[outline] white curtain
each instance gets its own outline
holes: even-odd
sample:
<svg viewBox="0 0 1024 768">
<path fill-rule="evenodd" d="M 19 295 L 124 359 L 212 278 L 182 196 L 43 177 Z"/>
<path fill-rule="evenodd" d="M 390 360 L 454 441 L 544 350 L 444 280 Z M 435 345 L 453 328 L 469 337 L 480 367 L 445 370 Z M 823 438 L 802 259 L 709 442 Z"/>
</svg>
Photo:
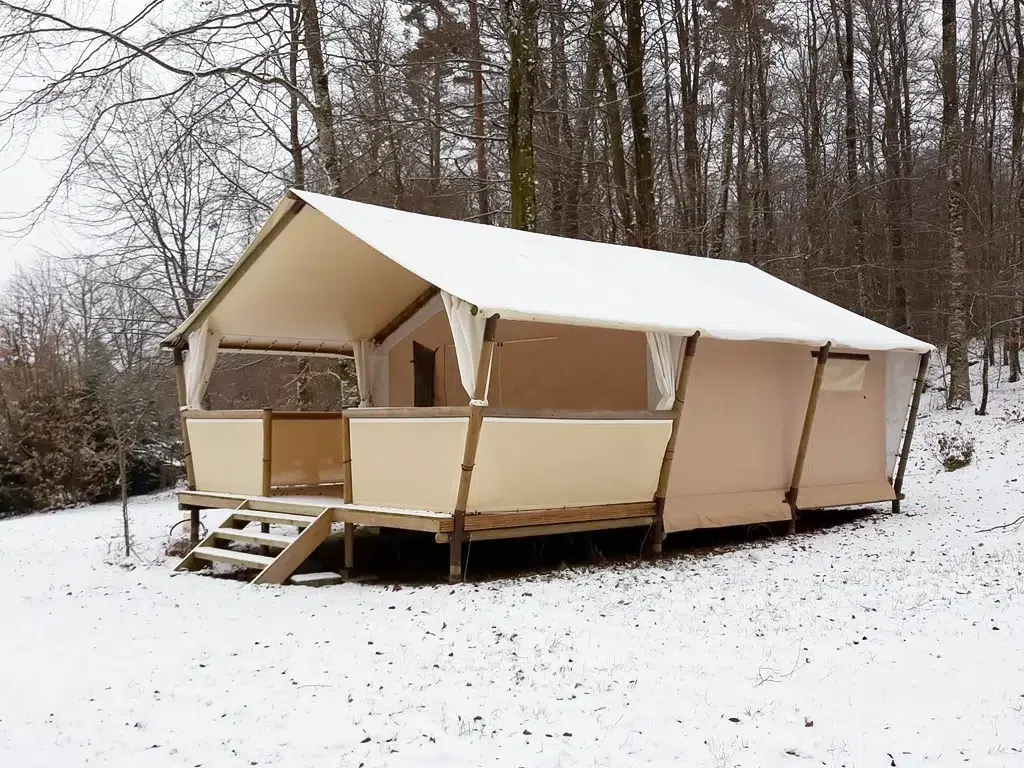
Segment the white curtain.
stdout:
<svg viewBox="0 0 1024 768">
<path fill-rule="evenodd" d="M 481 311 L 473 314 L 469 303 L 442 291 L 441 296 L 451 327 L 459 370 L 461 383 L 472 401 L 483 342 L 483 338 L 486 319 Z"/>
<path fill-rule="evenodd" d="M 360 399 L 359 407 L 371 407 L 374 382 L 375 364 L 375 354 L 376 346 L 371 340 L 353 342 L 353 348 L 358 388 Z"/>
<path fill-rule="evenodd" d="M 672 407 L 676 393 L 676 384 L 680 361 L 680 353 L 682 342 L 682 337 L 659 332 L 646 332 L 646 339 L 651 358 L 654 377 L 661 398 L 656 406 L 657 410 L 666 410 Z"/>
<path fill-rule="evenodd" d="M 206 322 L 200 328 L 190 333 L 187 353 L 184 361 L 186 397 L 187 408 L 191 410 L 202 410 L 202 401 L 207 389 L 217 355 L 220 338 Z"/>
</svg>

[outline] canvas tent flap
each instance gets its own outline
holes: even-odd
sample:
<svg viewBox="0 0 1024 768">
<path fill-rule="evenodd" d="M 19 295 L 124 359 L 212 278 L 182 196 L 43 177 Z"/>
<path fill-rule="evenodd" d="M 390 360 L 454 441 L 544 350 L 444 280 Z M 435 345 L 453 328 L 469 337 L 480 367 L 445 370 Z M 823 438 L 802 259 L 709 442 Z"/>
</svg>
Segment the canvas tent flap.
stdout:
<svg viewBox="0 0 1024 768">
<path fill-rule="evenodd" d="M 360 400 L 360 407 L 369 407 L 373 405 L 374 377 L 376 364 L 375 357 L 375 346 L 372 341 L 362 340 L 353 343 L 354 358 L 357 380 L 357 384 Z"/>
<path fill-rule="evenodd" d="M 467 394 L 473 398 L 483 343 L 486 320 L 484 314 L 468 303 L 443 291 L 441 297 L 450 325 L 459 369 L 460 381 Z"/>
<path fill-rule="evenodd" d="M 198 410 L 202 408 L 202 402 L 207 389 L 217 355 L 220 338 L 209 325 L 205 323 L 196 330 L 189 333 L 189 349 L 185 359 L 185 381 L 186 403 L 189 409 Z"/>
<path fill-rule="evenodd" d="M 254 243 L 211 298 L 164 343 L 177 345 L 200 323 L 211 318 L 223 334 L 222 350 L 243 346 L 281 349 L 307 343 L 329 351 L 350 351 L 352 342 L 375 337 L 432 286 L 477 306 L 485 316 L 499 314 L 504 318 L 692 336 L 697 331 L 709 338 L 790 342 L 816 347 L 828 342 L 851 349 L 927 352 L 931 346 L 841 308 L 745 264 L 551 236 L 415 214 L 302 191 L 293 191 L 282 201 Z"/>
<path fill-rule="evenodd" d="M 895 470 L 896 462 L 901 446 L 903 431 L 907 422 L 908 412 L 913 394 L 920 359 L 918 354 L 899 351 L 889 351 L 885 357 L 885 417 L 886 473 L 891 477 Z"/>
<path fill-rule="evenodd" d="M 656 406 L 657 410 L 666 410 L 671 408 L 675 398 L 677 377 L 680 361 L 680 353 L 682 345 L 682 337 L 662 333 L 646 332 L 646 339 L 652 367 L 652 377 L 659 393 L 659 399 Z"/>
</svg>

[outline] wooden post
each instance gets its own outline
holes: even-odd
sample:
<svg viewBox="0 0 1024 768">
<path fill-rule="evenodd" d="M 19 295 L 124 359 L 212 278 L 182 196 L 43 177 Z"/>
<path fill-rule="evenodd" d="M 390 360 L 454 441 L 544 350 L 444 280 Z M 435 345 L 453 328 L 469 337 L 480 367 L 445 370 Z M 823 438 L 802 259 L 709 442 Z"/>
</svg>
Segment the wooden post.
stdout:
<svg viewBox="0 0 1024 768">
<path fill-rule="evenodd" d="M 262 472 L 261 492 L 264 497 L 271 496 L 272 482 L 272 409 L 262 409 L 262 416 L 263 429 Z M 260 529 L 262 533 L 270 533 L 270 523 L 260 522 Z M 271 551 L 268 546 L 261 546 L 260 553 L 264 556 L 271 556 Z"/>
<path fill-rule="evenodd" d="M 342 417 L 342 442 L 343 496 L 344 503 L 349 504 L 353 503 L 353 491 L 351 465 L 351 445 L 350 422 L 347 414 L 343 410 Z M 347 577 L 351 576 L 354 569 L 354 548 L 355 544 L 354 529 L 354 524 L 349 521 L 344 521 L 344 575 Z"/>
<path fill-rule="evenodd" d="M 786 500 L 790 507 L 791 517 L 789 532 L 795 533 L 798 514 L 797 499 L 807 452 L 825 369 L 828 361 L 831 342 L 828 342 L 818 350 L 816 364 L 810 393 L 791 481 L 789 489 L 786 494 Z"/>
<path fill-rule="evenodd" d="M 186 475 L 186 485 L 189 490 L 195 490 L 195 476 L 185 413 L 187 406 L 187 395 L 185 379 L 183 349 L 176 346 L 173 350 L 173 358 L 175 369 L 176 388 L 179 406 L 179 422 L 182 440 L 183 453 Z M 189 510 L 189 530 L 190 546 L 195 547 L 199 542 L 199 511 L 197 507 L 183 507 Z"/>
<path fill-rule="evenodd" d="M 262 466 L 262 495 L 268 498 L 271 494 L 272 486 L 272 426 L 273 422 L 271 409 L 263 409 L 262 413 L 263 433 Z"/>
<path fill-rule="evenodd" d="M 662 462 L 657 489 L 655 495 L 655 518 L 652 531 L 652 549 L 655 554 L 661 553 L 664 536 L 664 510 L 670 476 L 680 427 L 682 410 L 684 403 L 697 342 L 701 332 L 698 331 L 686 338 L 682 361 L 676 384 L 675 396 L 672 411 L 672 425 Z"/>
<path fill-rule="evenodd" d="M 920 356 L 920 361 L 908 418 L 903 439 L 898 467 L 894 483 L 895 498 L 892 503 L 892 511 L 896 513 L 900 512 L 900 503 L 903 497 L 902 492 L 903 482 L 921 400 L 927 375 L 930 353 L 926 352 Z"/>
<path fill-rule="evenodd" d="M 187 397 L 185 380 L 183 350 L 177 347 L 173 351 L 177 394 L 179 405 L 179 418 L 183 447 L 187 486 L 189 490 L 195 490 L 194 470 L 186 422 L 184 412 L 187 407 Z"/>
<path fill-rule="evenodd" d="M 465 514 L 468 501 L 471 481 L 483 418 L 483 402 L 487 391 L 498 316 L 494 315 L 486 319 L 482 346 L 473 393 L 471 399 L 468 426 L 453 521 L 453 531 L 449 540 L 449 583 L 458 583 L 462 578 L 462 546 L 465 528 Z"/>
</svg>

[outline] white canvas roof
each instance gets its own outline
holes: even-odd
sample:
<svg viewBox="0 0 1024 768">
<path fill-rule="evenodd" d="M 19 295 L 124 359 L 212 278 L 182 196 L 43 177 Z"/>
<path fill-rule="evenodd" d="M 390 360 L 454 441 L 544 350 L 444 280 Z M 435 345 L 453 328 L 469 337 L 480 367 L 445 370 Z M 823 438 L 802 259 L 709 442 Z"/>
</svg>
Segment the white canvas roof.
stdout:
<svg viewBox="0 0 1024 768">
<path fill-rule="evenodd" d="M 376 337 L 433 286 L 475 305 L 487 315 L 498 313 L 502 318 L 691 335 L 696 331 L 716 339 L 761 340 L 873 350 L 930 351 L 931 346 L 809 294 L 747 264 L 556 237 L 416 214 L 295 190 L 282 201 L 246 253 L 212 295 L 165 343 L 174 344 L 207 319 L 223 338 L 222 348 L 348 350 L 353 342 Z"/>
</svg>

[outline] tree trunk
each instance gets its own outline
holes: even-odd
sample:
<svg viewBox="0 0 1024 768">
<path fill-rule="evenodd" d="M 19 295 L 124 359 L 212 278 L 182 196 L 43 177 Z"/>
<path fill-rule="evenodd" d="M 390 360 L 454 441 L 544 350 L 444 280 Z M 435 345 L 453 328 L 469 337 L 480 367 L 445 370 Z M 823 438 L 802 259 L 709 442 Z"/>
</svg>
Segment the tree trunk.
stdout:
<svg viewBox="0 0 1024 768">
<path fill-rule="evenodd" d="M 506 7 L 510 58 L 508 80 L 508 139 L 511 209 L 509 227 L 534 232 L 537 226 L 533 132 L 536 79 L 538 0 L 507 0 Z"/>
<path fill-rule="evenodd" d="M 657 248 L 657 241 L 652 144 L 644 81 L 644 41 L 643 0 L 622 0 L 622 15 L 626 26 L 625 77 L 633 135 L 634 182 L 636 207 L 636 229 L 634 237 L 630 238 L 633 244 L 646 248 Z"/>
<path fill-rule="evenodd" d="M 591 37 L 601 69 L 605 95 L 605 118 L 611 162 L 616 205 L 623 228 L 628 234 L 634 231 L 633 212 L 628 187 L 622 121 L 617 86 L 617 79 L 607 50 L 605 24 L 605 10 L 604 0 L 595 0 L 595 6 L 591 29 Z"/>
<path fill-rule="evenodd" d="M 483 96 L 483 53 L 480 38 L 478 14 L 478 0 L 469 0 L 469 28 L 471 40 L 472 71 L 474 102 L 474 136 L 476 156 L 478 221 L 490 225 L 490 214 L 487 160 L 485 138 L 485 122 Z"/>
<path fill-rule="evenodd" d="M 697 134 L 700 75 L 703 53 L 698 0 L 691 0 L 685 12 L 679 0 L 673 0 L 673 12 L 676 19 L 677 43 L 680 61 L 680 79 L 682 119 L 684 216 L 687 233 L 686 242 L 690 252 L 703 252 L 705 247 L 704 238 L 704 228 L 706 224 L 706 209 L 699 193 L 702 188 L 700 150 Z"/>
<path fill-rule="evenodd" d="M 289 147 L 292 160 L 292 183 L 295 188 L 304 189 L 306 184 L 303 149 L 300 131 L 299 116 L 299 103 L 297 95 L 292 90 L 289 94 Z M 299 9 L 293 4 L 288 8 L 289 30 L 288 76 L 290 84 L 294 87 L 298 88 L 298 68 L 301 34 L 300 28 Z"/>
<path fill-rule="evenodd" d="M 129 492 L 128 471 L 126 451 L 123 441 L 119 436 L 117 440 L 117 451 L 119 475 L 120 494 L 122 517 L 125 557 L 131 557 L 131 545 L 129 511 Z"/>
<path fill-rule="evenodd" d="M 1022 296 L 1021 271 L 1024 267 L 1024 27 L 1020 2 L 1014 2 L 1013 33 L 1017 59 L 1013 79 L 1011 165 L 1013 209 L 1015 223 L 1012 233 L 1014 273 L 1011 279 L 1013 284 L 1012 319 L 1009 325 L 1006 343 L 1010 369 L 1009 382 L 1018 382 L 1021 378 L 1022 315 L 1024 317 L 1024 296 Z"/>
<path fill-rule="evenodd" d="M 947 408 L 958 409 L 971 401 L 968 362 L 968 337 L 966 307 L 966 254 L 964 244 L 964 226 L 962 176 L 961 122 L 959 114 L 956 16 L 957 0 L 942 0 L 942 64 L 943 106 L 942 129 L 948 220 L 947 227 L 949 295 L 947 309 L 948 324 L 947 353 L 950 370 L 950 378 L 947 393 Z"/>
<path fill-rule="evenodd" d="M 728 81 L 726 91 L 725 116 L 722 143 L 721 179 L 718 198 L 718 214 L 712 244 L 712 255 L 716 258 L 723 257 L 731 186 L 734 169 L 733 157 L 737 122 L 737 110 L 742 110 L 742 101 L 745 90 L 744 69 L 739 56 L 734 38 L 729 49 L 727 71 L 732 74 Z"/>
<path fill-rule="evenodd" d="M 316 0 L 299 0 L 299 8 L 302 19 L 304 36 L 303 41 L 306 52 L 315 107 L 313 116 L 317 131 L 318 147 L 328 186 L 328 193 L 339 197 L 343 191 L 342 166 L 339 154 L 334 121 L 334 112 L 323 50 L 321 28 Z"/>
<path fill-rule="evenodd" d="M 838 56 L 841 64 L 844 87 L 844 124 L 847 209 L 852 231 L 847 243 L 847 262 L 855 271 L 857 283 L 857 299 L 858 309 L 861 314 L 868 314 L 868 297 L 864 245 L 863 207 L 859 185 L 858 168 L 857 104 L 854 77 L 854 25 L 852 0 L 843 0 L 842 23 L 840 27 L 837 9 L 833 0 L 833 10 Z"/>
</svg>

